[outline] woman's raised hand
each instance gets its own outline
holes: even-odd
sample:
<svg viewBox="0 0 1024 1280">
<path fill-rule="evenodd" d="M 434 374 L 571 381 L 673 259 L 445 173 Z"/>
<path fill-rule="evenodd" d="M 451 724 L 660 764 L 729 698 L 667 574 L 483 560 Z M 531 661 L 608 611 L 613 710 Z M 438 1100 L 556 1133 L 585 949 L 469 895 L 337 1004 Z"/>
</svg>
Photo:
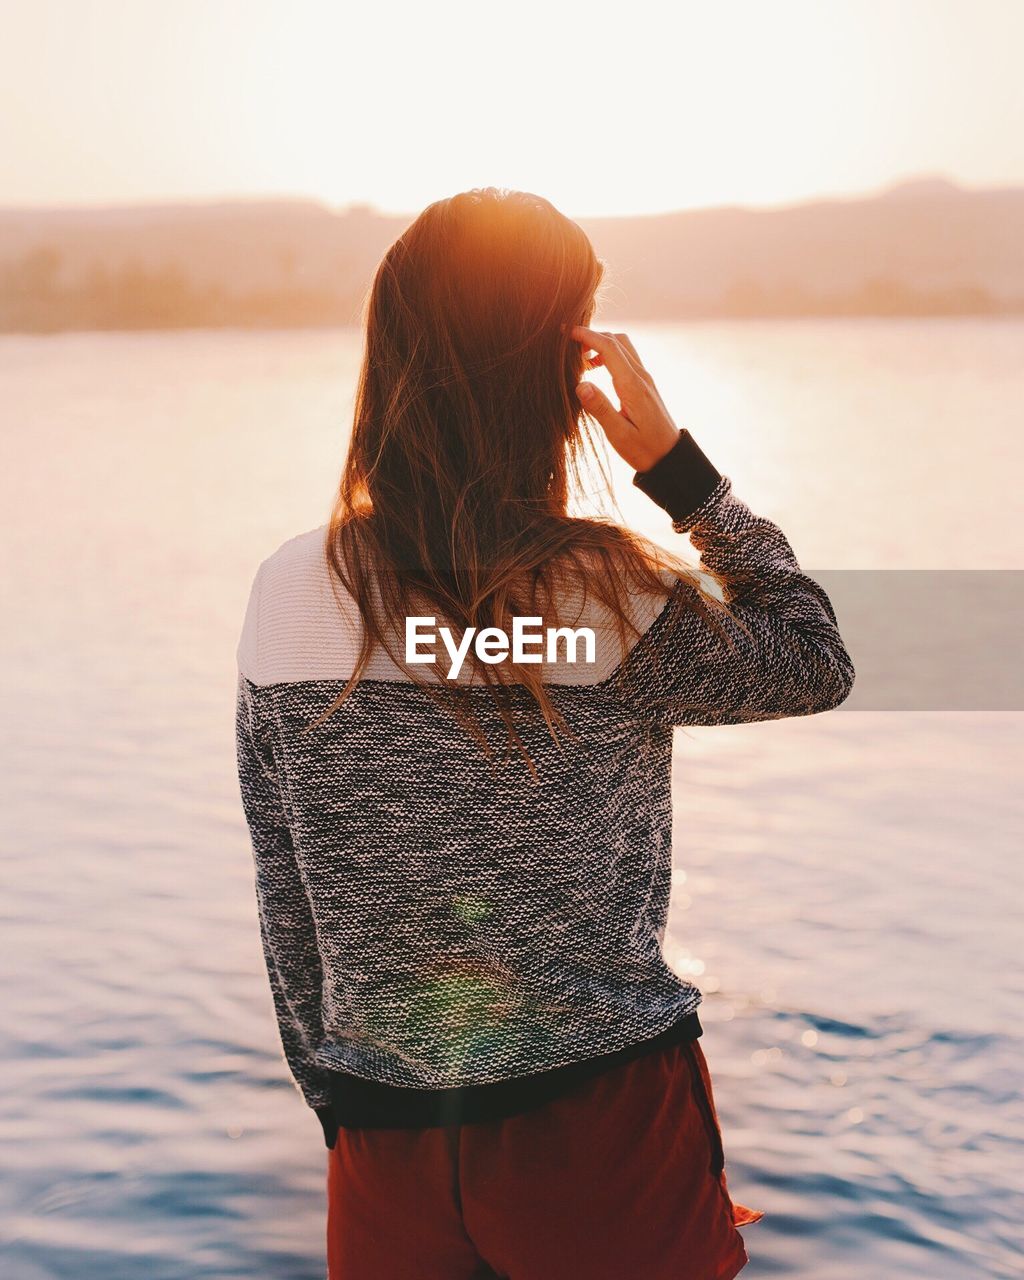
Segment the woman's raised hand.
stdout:
<svg viewBox="0 0 1024 1280">
<path fill-rule="evenodd" d="M 581 382 L 576 389 L 582 408 L 600 424 L 613 448 L 636 471 L 647 471 L 671 450 L 679 438 L 679 431 L 668 412 L 650 374 L 644 367 L 631 341 L 626 334 L 598 331 L 582 326 L 572 326 L 570 336 L 597 354 L 587 357 L 590 367 L 604 366 L 610 373 L 620 404 L 617 409 L 600 389 L 588 382 Z"/>
</svg>

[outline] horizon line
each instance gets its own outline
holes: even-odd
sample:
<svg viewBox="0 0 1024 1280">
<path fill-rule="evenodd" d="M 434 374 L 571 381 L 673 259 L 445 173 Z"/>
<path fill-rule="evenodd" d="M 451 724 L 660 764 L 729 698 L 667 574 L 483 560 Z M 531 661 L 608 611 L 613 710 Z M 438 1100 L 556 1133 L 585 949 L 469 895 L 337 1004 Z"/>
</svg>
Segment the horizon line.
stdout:
<svg viewBox="0 0 1024 1280">
<path fill-rule="evenodd" d="M 138 211 L 211 208 L 237 206 L 276 205 L 313 206 L 336 216 L 354 212 L 382 219 L 414 219 L 419 213 L 388 210 L 377 205 L 371 200 L 353 199 L 337 203 L 309 194 L 237 194 L 203 195 L 102 202 L 27 204 L 0 204 L 0 215 L 118 213 Z M 836 193 L 822 193 L 781 202 L 757 203 L 731 202 L 691 205 L 635 213 L 565 214 L 574 220 L 603 221 L 670 217 L 693 212 L 727 211 L 771 212 L 819 204 L 855 202 L 880 198 L 916 188 L 968 195 L 1024 190 L 1024 181 L 971 186 L 943 172 L 925 171 L 906 175 L 872 188 Z"/>
</svg>

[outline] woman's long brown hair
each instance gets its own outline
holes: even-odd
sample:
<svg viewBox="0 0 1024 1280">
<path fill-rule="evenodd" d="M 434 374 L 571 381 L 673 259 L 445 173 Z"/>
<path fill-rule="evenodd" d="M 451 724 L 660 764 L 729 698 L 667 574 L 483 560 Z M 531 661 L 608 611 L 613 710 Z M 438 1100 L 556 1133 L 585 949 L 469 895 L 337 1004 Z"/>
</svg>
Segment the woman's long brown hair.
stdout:
<svg viewBox="0 0 1024 1280">
<path fill-rule="evenodd" d="M 407 615 L 434 615 L 457 635 L 469 627 L 497 626 L 508 632 L 512 616 L 542 616 L 547 625 L 566 625 L 557 615 L 560 586 L 569 578 L 605 605 L 616 622 L 625 655 L 629 635 L 638 636 L 626 602 L 633 591 L 670 597 L 659 568 L 687 568 L 629 531 L 606 519 L 569 517 L 570 484 L 580 483 L 583 446 L 594 444 L 575 390 L 586 368 L 582 346 L 568 335 L 572 325 L 590 323 L 604 269 L 584 231 L 538 195 L 490 187 L 472 190 L 430 204 L 387 250 L 375 274 L 366 308 L 364 356 L 357 388 L 351 443 L 326 538 L 327 564 L 360 609 L 364 634 L 355 670 L 342 692 L 313 725 L 333 714 L 353 691 L 377 643 L 417 682 L 445 703 L 493 760 L 493 750 L 474 715 L 468 690 L 418 679 L 399 652 Z M 553 704 L 537 664 L 479 664 L 470 650 L 471 682 L 488 686 L 513 744 L 537 777 L 520 735 L 516 715 L 540 711 L 556 743 L 566 726 Z M 686 606 L 714 613 L 716 602 L 693 578 L 697 591 Z"/>
</svg>

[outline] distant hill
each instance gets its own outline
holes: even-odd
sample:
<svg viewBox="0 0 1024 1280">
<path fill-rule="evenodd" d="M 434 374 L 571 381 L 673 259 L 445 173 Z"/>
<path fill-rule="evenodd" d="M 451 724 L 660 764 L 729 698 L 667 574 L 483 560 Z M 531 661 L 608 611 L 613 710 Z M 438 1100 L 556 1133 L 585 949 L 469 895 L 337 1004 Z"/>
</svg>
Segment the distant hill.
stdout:
<svg viewBox="0 0 1024 1280">
<path fill-rule="evenodd" d="M 636 320 L 762 316 L 986 314 L 1024 314 L 1024 188 L 969 190 L 941 178 L 926 176 L 859 199 L 823 199 L 781 208 L 720 207 L 640 217 L 579 219 L 608 267 L 601 312 Z M 412 218 L 382 215 L 366 204 L 335 211 L 311 200 L 238 201 L 77 209 L 0 209 L 0 331 L 79 329 L 358 324 L 372 273 L 382 253 Z"/>
</svg>

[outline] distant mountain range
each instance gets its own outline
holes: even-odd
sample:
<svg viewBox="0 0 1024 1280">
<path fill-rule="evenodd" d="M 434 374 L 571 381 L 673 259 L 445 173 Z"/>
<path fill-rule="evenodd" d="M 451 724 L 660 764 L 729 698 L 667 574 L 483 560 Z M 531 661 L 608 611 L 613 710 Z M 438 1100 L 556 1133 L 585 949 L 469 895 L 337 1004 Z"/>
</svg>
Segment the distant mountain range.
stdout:
<svg viewBox="0 0 1024 1280">
<path fill-rule="evenodd" d="M 968 190 L 941 178 L 923 178 L 860 198 L 822 199 L 783 208 L 720 207 L 647 216 L 578 219 L 608 266 L 600 315 L 627 320 L 848 315 L 1024 314 L 1024 188 Z M 304 200 L 247 200 L 82 209 L 0 209 L 0 330 L 38 332 L 78 329 L 341 325 L 357 322 L 379 256 L 411 220 L 358 204 L 339 211 Z"/>
</svg>

